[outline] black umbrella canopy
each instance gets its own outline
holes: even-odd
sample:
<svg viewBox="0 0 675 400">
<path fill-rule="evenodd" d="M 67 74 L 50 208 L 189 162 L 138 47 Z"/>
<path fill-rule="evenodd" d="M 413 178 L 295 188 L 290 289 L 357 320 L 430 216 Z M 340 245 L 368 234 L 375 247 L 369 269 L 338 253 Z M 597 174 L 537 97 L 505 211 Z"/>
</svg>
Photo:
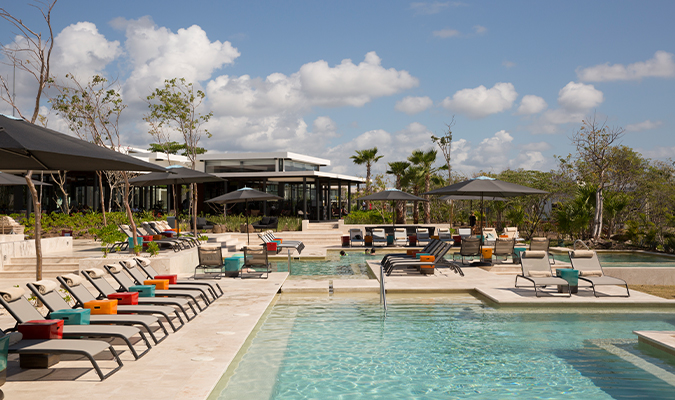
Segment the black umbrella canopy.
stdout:
<svg viewBox="0 0 675 400">
<path fill-rule="evenodd" d="M 206 201 L 207 202 L 222 204 L 229 203 L 235 203 L 253 201 L 276 200 L 283 200 L 283 198 L 278 196 L 259 191 L 248 187 L 244 187 L 235 191 L 228 193 Z"/>
<path fill-rule="evenodd" d="M 279 200 L 283 200 L 283 198 L 275 195 L 270 194 L 246 187 L 245 187 L 218 197 L 205 201 L 208 202 L 220 204 L 246 202 L 246 209 L 248 208 L 247 203 L 250 201 Z M 248 244 L 250 244 L 250 239 L 248 227 L 249 222 L 248 218 L 248 214 L 246 214 L 247 222 L 247 236 Z"/>
<path fill-rule="evenodd" d="M 549 192 L 512 183 L 502 181 L 492 178 L 484 176 L 480 176 L 442 188 L 433 190 L 423 194 L 434 195 L 462 195 L 485 196 L 512 197 L 537 194 L 546 194 Z"/>
<path fill-rule="evenodd" d="M 86 171 L 112 170 L 123 171 L 163 171 L 163 168 L 121 153 L 107 149 L 74 137 L 15 118 L 0 114 L 0 170 L 53 170 Z"/>
<path fill-rule="evenodd" d="M 405 201 L 429 201 L 425 199 L 402 191 L 397 189 L 386 189 L 386 190 L 366 196 L 360 198 L 357 200 L 366 200 L 373 201 L 371 200 Z"/>
<path fill-rule="evenodd" d="M 459 195 L 446 195 L 448 196 L 443 196 L 438 199 L 441 200 L 448 201 L 453 200 L 481 200 L 481 197 L 482 196 Z M 490 196 L 485 196 L 482 198 L 483 200 L 494 201 L 506 201 L 507 199 L 502 197 Z"/>
<path fill-rule="evenodd" d="M 212 182 L 223 181 L 225 179 L 203 172 L 194 170 L 181 166 L 171 166 L 166 168 L 164 172 L 154 172 L 142 175 L 129 180 L 129 183 L 136 186 L 148 186 L 167 185 Z"/>
<path fill-rule="evenodd" d="M 6 173 L 0 173 L 0 186 L 23 186 L 27 185 L 25 177 L 19 176 L 14 175 Z M 38 181 L 33 180 L 33 184 L 36 186 L 52 186 L 51 184 L 45 183 Z"/>
</svg>

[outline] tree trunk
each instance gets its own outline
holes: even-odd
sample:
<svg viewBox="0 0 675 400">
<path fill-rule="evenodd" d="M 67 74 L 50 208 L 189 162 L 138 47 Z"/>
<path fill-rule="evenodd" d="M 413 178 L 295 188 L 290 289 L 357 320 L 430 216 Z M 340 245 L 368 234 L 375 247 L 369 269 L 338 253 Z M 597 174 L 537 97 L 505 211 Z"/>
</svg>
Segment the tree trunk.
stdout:
<svg viewBox="0 0 675 400">
<path fill-rule="evenodd" d="M 41 204 L 39 200 L 37 191 L 32 181 L 32 170 L 26 172 L 25 178 L 31 194 L 33 204 L 35 219 L 35 238 L 36 264 L 36 280 L 41 280 L 43 267 L 42 262 L 41 239 Z"/>
<path fill-rule="evenodd" d="M 177 184 L 173 184 L 172 186 L 174 203 L 174 213 L 175 221 L 177 221 L 178 217 L 178 196 L 177 189 L 178 191 L 178 186 Z"/>
<path fill-rule="evenodd" d="M 128 175 L 126 171 L 122 171 L 122 175 L 124 180 L 125 186 L 123 201 L 129 222 L 129 225 L 132 231 L 132 236 L 134 251 L 137 254 L 139 254 L 142 248 L 139 249 L 137 239 L 137 235 L 136 226 L 131 209 L 129 203 L 129 190 L 130 186 L 128 178 Z"/>
<path fill-rule="evenodd" d="M 430 221 L 430 203 L 431 202 L 427 201 L 423 203 L 424 213 L 424 223 L 429 225 Z M 425 177 L 425 192 L 429 192 L 430 188 L 430 176 L 428 173 Z M 424 198 L 429 201 L 429 195 L 425 195 Z"/>
<path fill-rule="evenodd" d="M 603 194 L 602 183 L 596 191 L 596 209 L 594 217 L 594 222 L 592 235 L 595 240 L 598 240 L 602 232 L 602 227 L 603 205 Z"/>
<path fill-rule="evenodd" d="M 196 182 L 191 184 L 192 194 L 192 205 L 193 227 L 195 239 L 196 238 L 200 235 L 198 235 L 197 222 L 197 209 L 196 205 L 197 201 L 197 186 Z"/>
<path fill-rule="evenodd" d="M 102 181 L 102 177 L 103 173 L 100 171 L 95 172 L 97 173 L 99 180 L 100 202 L 104 225 L 107 225 L 106 213 L 105 204 L 105 199 Z"/>
</svg>

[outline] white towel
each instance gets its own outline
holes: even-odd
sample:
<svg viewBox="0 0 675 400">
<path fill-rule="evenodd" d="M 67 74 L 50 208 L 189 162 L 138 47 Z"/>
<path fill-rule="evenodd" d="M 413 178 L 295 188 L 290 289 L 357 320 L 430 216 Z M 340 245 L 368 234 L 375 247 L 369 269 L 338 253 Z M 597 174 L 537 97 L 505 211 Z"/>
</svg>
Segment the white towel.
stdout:
<svg viewBox="0 0 675 400">
<path fill-rule="evenodd" d="M 72 274 L 66 274 L 61 276 L 69 287 L 72 287 L 80 285 L 82 283 L 82 279 L 78 275 Z"/>
<path fill-rule="evenodd" d="M 120 265 L 114 264 L 106 264 L 106 268 L 107 266 L 112 272 L 113 273 L 119 273 L 122 271 L 122 267 Z"/>
<path fill-rule="evenodd" d="M 38 290 L 40 294 L 46 294 L 58 288 L 58 284 L 56 282 L 49 280 L 42 280 L 38 281 L 32 283 Z"/>
<path fill-rule="evenodd" d="M 149 266 L 151 262 L 148 258 L 139 257 L 135 257 L 135 260 L 139 262 L 143 267 Z"/>
<path fill-rule="evenodd" d="M 0 289 L 0 293 L 5 301 L 10 302 L 19 299 L 25 293 L 24 289 L 23 289 L 19 287 L 10 287 L 8 288 L 4 288 Z"/>
<path fill-rule="evenodd" d="M 135 261 L 132 259 L 125 259 L 127 260 L 122 260 L 121 263 L 122 263 L 127 267 L 125 268 L 131 269 L 135 267 Z"/>
<path fill-rule="evenodd" d="M 89 269 L 85 269 L 84 271 L 92 278 L 100 278 L 104 276 L 105 276 L 106 272 L 104 270 L 97 268 L 93 268 Z"/>
</svg>

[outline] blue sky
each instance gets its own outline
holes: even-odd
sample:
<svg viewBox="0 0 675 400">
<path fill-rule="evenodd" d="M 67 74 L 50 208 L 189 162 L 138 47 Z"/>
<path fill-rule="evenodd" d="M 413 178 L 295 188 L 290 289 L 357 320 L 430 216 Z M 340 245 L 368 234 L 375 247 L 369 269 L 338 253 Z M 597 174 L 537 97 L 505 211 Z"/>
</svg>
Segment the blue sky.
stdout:
<svg viewBox="0 0 675 400">
<path fill-rule="evenodd" d="M 405 2 L 401 1 L 274 1 L 221 2 L 135 1 L 98 2 L 59 0 L 53 12 L 53 27 L 57 35 L 53 64 L 56 74 L 74 73 L 83 81 L 96 72 L 118 80 L 128 108 L 123 123 L 125 144 L 144 147 L 152 140 L 141 118 L 148 108 L 143 99 L 166 78 L 183 77 L 201 86 L 208 94 L 204 110 L 214 110 L 208 127 L 214 137 L 202 139 L 202 145 L 212 151 L 292 151 L 332 159 L 332 171 L 363 176 L 364 171 L 348 159 L 356 150 L 377 146 L 385 158 L 376 165 L 375 172 L 384 172 L 387 162 L 404 160 L 415 148 L 431 149 L 430 134 L 441 134 L 454 115 L 453 169 L 466 174 L 515 168 L 548 170 L 556 167 L 554 156 L 574 152 L 568 137 L 581 126 L 581 119 L 594 113 L 611 126 L 627 128 L 623 142 L 653 159 L 671 158 L 675 149 L 673 106 L 675 98 L 674 2 L 667 1 L 546 1 Z M 7 10 L 43 30 L 37 14 L 23 2 L 7 6 Z M 18 103 L 29 108 L 31 91 L 29 76 L 18 76 Z M 4 21 L 0 26 L 0 41 L 9 46 L 15 39 L 11 27 Z M 49 115 L 50 127 L 66 129 L 59 116 Z M 2 76 L 11 78 L 11 68 L 0 66 Z"/>
</svg>

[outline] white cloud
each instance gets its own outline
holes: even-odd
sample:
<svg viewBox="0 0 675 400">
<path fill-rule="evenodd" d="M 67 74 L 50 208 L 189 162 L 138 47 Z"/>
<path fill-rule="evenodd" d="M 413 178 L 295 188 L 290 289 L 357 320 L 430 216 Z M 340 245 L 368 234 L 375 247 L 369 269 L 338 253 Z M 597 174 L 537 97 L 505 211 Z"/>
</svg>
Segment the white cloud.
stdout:
<svg viewBox="0 0 675 400">
<path fill-rule="evenodd" d="M 561 107 L 568 111 L 572 112 L 587 111 L 600 105 L 604 100 L 604 96 L 602 92 L 596 89 L 593 85 L 589 85 L 581 83 L 569 82 L 566 86 L 559 91 L 558 102 Z"/>
<path fill-rule="evenodd" d="M 640 148 L 634 149 L 638 152 L 647 158 L 653 159 L 666 160 L 672 160 L 675 153 L 675 146 L 664 146 L 658 145 L 650 149 L 644 149 Z"/>
<path fill-rule="evenodd" d="M 455 7 L 466 5 L 464 3 L 458 2 L 414 2 L 410 4 L 410 8 L 415 11 L 415 14 L 422 15 L 431 15 L 439 13 L 444 10 L 452 6 Z"/>
<path fill-rule="evenodd" d="M 506 60 L 505 59 L 502 63 L 503 66 L 507 68 L 512 68 L 516 66 L 516 63 Z"/>
<path fill-rule="evenodd" d="M 409 115 L 413 115 L 424 111 L 429 108 L 433 105 L 433 101 L 427 96 L 421 97 L 417 97 L 407 96 L 401 100 L 396 103 L 395 108 L 398 111 L 403 112 Z"/>
<path fill-rule="evenodd" d="M 491 170 L 500 171 L 508 167 L 509 163 L 509 154 L 512 147 L 513 138 L 509 133 L 504 130 L 500 130 L 491 137 L 483 139 L 479 144 L 474 147 L 464 139 L 453 141 L 452 160 L 453 170 L 460 171 L 464 173 L 474 172 L 480 170 L 487 171 Z"/>
<path fill-rule="evenodd" d="M 65 27 L 55 38 L 53 57 L 51 61 L 52 71 L 55 75 L 63 76 L 68 73 L 76 76 L 78 80 L 86 82 L 91 79 L 93 75 L 102 73 L 104 68 L 121 54 L 122 50 L 118 41 L 108 41 L 98 30 L 95 24 L 88 22 L 80 22 Z"/>
<path fill-rule="evenodd" d="M 447 38 L 460 36 L 461 34 L 458 30 L 447 28 L 439 30 L 433 31 L 433 36 L 443 38 Z"/>
<path fill-rule="evenodd" d="M 663 124 L 662 121 L 657 121 L 653 122 L 650 120 L 645 120 L 645 121 L 638 123 L 634 124 L 630 124 L 626 126 L 626 130 L 635 132 L 647 130 L 655 129 L 659 127 Z"/>
<path fill-rule="evenodd" d="M 545 170 L 548 163 L 548 158 L 544 157 L 542 153 L 538 151 L 529 151 L 525 150 L 520 152 L 516 158 L 510 161 L 509 168 L 513 169 L 536 170 Z"/>
<path fill-rule="evenodd" d="M 543 98 L 533 95 L 525 95 L 522 99 L 519 107 L 515 115 L 527 115 L 539 113 L 548 107 L 548 105 Z"/>
<path fill-rule="evenodd" d="M 486 33 L 488 29 L 486 27 L 478 25 L 477 25 L 473 27 L 475 33 L 481 35 L 479 34 L 484 34 Z"/>
<path fill-rule="evenodd" d="M 482 85 L 476 88 L 470 89 L 463 89 L 455 93 L 452 98 L 448 97 L 442 101 L 442 106 L 449 110 L 464 114 L 474 119 L 483 118 L 489 115 L 505 111 L 511 108 L 518 95 L 512 83 L 498 83 L 489 89 Z"/>
<path fill-rule="evenodd" d="M 608 63 L 582 69 L 577 69 L 577 77 L 582 81 L 598 82 L 605 81 L 630 80 L 638 80 L 649 77 L 670 78 L 675 77 L 675 62 L 673 54 L 663 51 L 657 51 L 652 59 L 642 62 L 637 62 L 626 66 L 621 64 L 615 64 L 611 65 Z"/>
<path fill-rule="evenodd" d="M 529 143 L 522 146 L 522 149 L 528 151 L 534 151 L 538 152 L 547 151 L 552 149 L 552 145 L 547 142 L 532 142 L 534 143 Z"/>
</svg>

